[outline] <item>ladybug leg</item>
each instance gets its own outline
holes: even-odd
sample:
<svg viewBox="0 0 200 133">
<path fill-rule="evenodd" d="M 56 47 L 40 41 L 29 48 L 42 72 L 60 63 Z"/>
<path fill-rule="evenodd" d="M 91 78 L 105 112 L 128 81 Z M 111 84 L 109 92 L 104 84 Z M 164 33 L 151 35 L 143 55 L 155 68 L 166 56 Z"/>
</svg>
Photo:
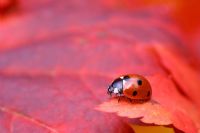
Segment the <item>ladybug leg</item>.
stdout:
<svg viewBox="0 0 200 133">
<path fill-rule="evenodd" d="M 132 99 L 129 98 L 129 100 L 132 104 Z"/>
<path fill-rule="evenodd" d="M 120 101 L 120 97 L 123 95 L 123 91 L 124 90 L 120 89 L 118 95 L 119 95 L 118 102 Z"/>
<path fill-rule="evenodd" d="M 120 96 L 118 99 L 118 104 L 120 100 Z"/>
<path fill-rule="evenodd" d="M 119 99 L 118 97 L 118 104 L 121 99 L 119 98 L 121 98 L 121 94 L 119 92 L 118 95 Z"/>
<path fill-rule="evenodd" d="M 126 99 L 130 101 L 128 102 L 131 102 L 132 104 L 133 100 L 129 98 Z"/>
</svg>

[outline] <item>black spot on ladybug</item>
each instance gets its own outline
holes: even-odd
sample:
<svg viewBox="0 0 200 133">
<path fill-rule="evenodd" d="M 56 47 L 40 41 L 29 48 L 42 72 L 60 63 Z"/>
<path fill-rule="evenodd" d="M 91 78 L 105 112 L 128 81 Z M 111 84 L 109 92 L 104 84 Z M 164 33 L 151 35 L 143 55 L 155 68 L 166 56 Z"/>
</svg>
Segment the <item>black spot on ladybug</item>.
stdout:
<svg viewBox="0 0 200 133">
<path fill-rule="evenodd" d="M 134 91 L 132 95 L 135 96 L 137 95 L 137 91 Z"/>
<path fill-rule="evenodd" d="M 125 80 L 126 80 L 130 78 L 131 77 L 127 75 L 122 78 Z"/>
<path fill-rule="evenodd" d="M 140 80 L 137 81 L 138 85 L 142 85 L 142 80 L 138 79 Z"/>
<path fill-rule="evenodd" d="M 148 98 L 150 95 L 150 91 L 148 91 L 147 96 Z"/>
</svg>

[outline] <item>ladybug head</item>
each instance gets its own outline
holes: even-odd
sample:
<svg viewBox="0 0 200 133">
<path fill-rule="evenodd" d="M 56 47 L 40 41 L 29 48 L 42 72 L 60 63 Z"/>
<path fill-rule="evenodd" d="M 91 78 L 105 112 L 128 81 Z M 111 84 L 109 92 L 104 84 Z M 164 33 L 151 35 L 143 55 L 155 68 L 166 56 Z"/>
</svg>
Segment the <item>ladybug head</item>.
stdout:
<svg viewBox="0 0 200 133">
<path fill-rule="evenodd" d="M 117 94 L 122 94 L 123 92 L 123 79 L 122 78 L 119 78 L 115 79 L 112 83 L 108 88 L 107 94 L 108 93 L 110 95 L 114 94 L 112 93 Z"/>
</svg>

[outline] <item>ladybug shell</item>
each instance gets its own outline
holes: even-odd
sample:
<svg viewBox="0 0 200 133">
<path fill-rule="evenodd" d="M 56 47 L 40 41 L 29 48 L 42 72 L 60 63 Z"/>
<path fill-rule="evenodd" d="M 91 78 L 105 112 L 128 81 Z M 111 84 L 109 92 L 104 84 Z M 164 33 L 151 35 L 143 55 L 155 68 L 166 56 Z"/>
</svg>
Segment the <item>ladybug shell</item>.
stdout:
<svg viewBox="0 0 200 133">
<path fill-rule="evenodd" d="M 125 96 L 131 99 L 140 100 L 150 100 L 151 98 L 152 90 L 150 84 L 147 79 L 140 75 L 134 74 L 130 74 L 132 75 L 127 75 L 130 77 L 124 82 L 123 87 L 123 92 L 124 96 Z"/>
</svg>

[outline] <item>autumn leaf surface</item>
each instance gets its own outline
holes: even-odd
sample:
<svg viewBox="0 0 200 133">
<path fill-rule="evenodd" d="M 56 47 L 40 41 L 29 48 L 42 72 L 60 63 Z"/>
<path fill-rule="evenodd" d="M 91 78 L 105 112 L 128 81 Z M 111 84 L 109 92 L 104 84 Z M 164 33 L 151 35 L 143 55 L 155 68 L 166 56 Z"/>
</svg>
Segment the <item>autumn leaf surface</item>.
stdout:
<svg viewBox="0 0 200 133">
<path fill-rule="evenodd" d="M 155 124 L 160 125 L 168 125 L 172 124 L 171 117 L 169 113 L 161 106 L 155 102 L 154 101 L 150 101 L 142 103 L 138 103 L 123 101 L 118 102 L 118 100 L 114 99 L 112 100 L 104 103 L 98 107 L 97 106 L 97 110 L 102 110 L 108 112 L 117 112 L 119 116 L 126 116 L 130 118 L 141 118 L 141 121 L 145 123 Z"/>
<path fill-rule="evenodd" d="M 133 132 L 127 121 L 140 117 L 144 123 L 153 123 L 159 125 L 171 124 L 179 130 L 190 133 L 196 133 L 200 128 L 200 119 L 198 93 L 199 70 L 193 68 L 188 61 L 190 57 L 184 57 L 184 51 L 187 51 L 187 47 L 183 43 L 181 34 L 179 30 L 167 15 L 168 12 L 159 8 L 149 8 L 133 11 L 110 9 L 105 2 L 89 1 L 69 1 L 61 0 L 57 2 L 49 0 L 35 2 L 34 0 L 27 1 L 19 0 L 14 11 L 1 19 L 0 30 L 0 132 L 7 133 L 50 133 L 56 133 L 109 132 L 124 132 Z M 153 99 L 158 103 L 145 103 L 134 108 L 127 102 L 118 103 L 114 100 L 109 101 L 109 97 L 106 95 L 107 87 L 115 76 L 128 73 L 137 73 L 146 76 L 152 85 L 153 91 Z M 125 116 L 129 118 L 128 120 L 113 114 L 95 110 L 101 104 L 105 112 L 116 112 L 121 116 Z M 184 83 L 178 78 L 184 76 Z M 174 54 L 173 50 L 181 52 Z M 191 83 L 188 77 L 191 73 Z M 177 69 L 173 69 L 173 65 L 177 66 Z M 153 112 L 160 115 L 152 115 Z M 134 109 L 135 113 L 129 112 Z"/>
</svg>

